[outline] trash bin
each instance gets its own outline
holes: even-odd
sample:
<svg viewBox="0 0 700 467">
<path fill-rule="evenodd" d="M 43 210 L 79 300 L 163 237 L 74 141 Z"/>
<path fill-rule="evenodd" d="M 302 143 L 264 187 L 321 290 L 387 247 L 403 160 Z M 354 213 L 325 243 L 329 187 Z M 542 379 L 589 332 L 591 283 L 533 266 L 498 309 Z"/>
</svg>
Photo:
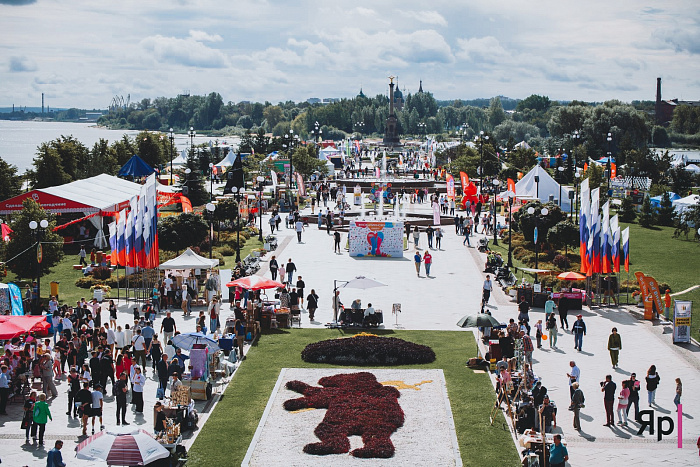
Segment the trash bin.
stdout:
<svg viewBox="0 0 700 467">
<path fill-rule="evenodd" d="M 50 294 L 58 299 L 59 297 L 59 286 L 60 282 L 58 281 L 51 281 L 50 284 Z"/>
<path fill-rule="evenodd" d="M 97 301 L 101 303 L 103 301 L 104 293 L 103 289 L 99 288 L 95 288 L 93 292 L 93 298 L 97 300 Z"/>
</svg>

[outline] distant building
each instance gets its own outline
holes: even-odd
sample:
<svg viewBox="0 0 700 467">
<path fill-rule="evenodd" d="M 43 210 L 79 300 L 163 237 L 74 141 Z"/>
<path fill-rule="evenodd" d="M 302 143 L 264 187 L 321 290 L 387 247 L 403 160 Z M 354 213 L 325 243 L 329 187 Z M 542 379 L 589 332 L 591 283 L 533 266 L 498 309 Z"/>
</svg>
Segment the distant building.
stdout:
<svg viewBox="0 0 700 467">
<path fill-rule="evenodd" d="M 312 98 L 308 98 L 306 102 L 313 105 L 314 104 L 319 104 L 321 103 L 321 99 L 319 98 L 315 98 L 316 97 Z"/>
<path fill-rule="evenodd" d="M 683 101 L 676 98 L 669 100 L 662 100 L 661 95 L 661 78 L 657 78 L 657 85 L 655 107 L 655 121 L 657 125 L 667 125 L 672 121 L 674 109 L 679 105 L 687 105 L 696 107 L 700 107 L 700 101 Z"/>
</svg>

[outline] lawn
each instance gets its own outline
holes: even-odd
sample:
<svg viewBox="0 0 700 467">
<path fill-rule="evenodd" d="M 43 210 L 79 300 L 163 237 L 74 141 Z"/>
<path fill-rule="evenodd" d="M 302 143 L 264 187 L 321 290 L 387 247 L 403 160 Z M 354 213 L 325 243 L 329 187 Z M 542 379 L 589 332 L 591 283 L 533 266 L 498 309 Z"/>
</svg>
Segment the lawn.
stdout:
<svg viewBox="0 0 700 467">
<path fill-rule="evenodd" d="M 300 353 L 307 344 L 328 338 L 349 336 L 354 334 L 336 330 L 293 329 L 266 332 L 251 350 L 190 450 L 188 465 L 200 466 L 211 465 L 240 465 L 256 430 L 281 368 L 290 367 L 297 368 L 334 367 L 330 365 L 309 364 L 301 360 Z M 476 345 L 472 333 L 445 331 L 388 331 L 378 332 L 432 347 L 438 359 L 430 364 L 400 366 L 403 368 L 438 368 L 444 371 L 462 458 L 464 465 L 485 466 L 519 465 L 518 456 L 502 415 L 492 427 L 489 423 L 489 413 L 495 401 L 495 393 L 486 374 L 476 374 L 464 365 L 467 358 L 476 355 Z M 420 440 L 416 440 L 416 449 L 422 449 L 428 457 L 430 448 L 420 445 Z M 282 446 L 279 455 L 284 455 Z"/>
</svg>

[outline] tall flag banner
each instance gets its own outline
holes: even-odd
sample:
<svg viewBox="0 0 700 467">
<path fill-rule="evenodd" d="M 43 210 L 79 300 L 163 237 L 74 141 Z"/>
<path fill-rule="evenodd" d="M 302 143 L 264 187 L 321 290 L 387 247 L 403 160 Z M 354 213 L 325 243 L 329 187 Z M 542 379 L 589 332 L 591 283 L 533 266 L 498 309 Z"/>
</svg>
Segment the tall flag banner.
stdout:
<svg viewBox="0 0 700 467">
<path fill-rule="evenodd" d="M 122 266 L 126 266 L 126 229 L 127 213 L 126 208 L 117 214 L 117 249 L 116 253 L 117 259 L 117 265 Z"/>
<path fill-rule="evenodd" d="M 380 169 L 379 167 L 375 167 L 375 176 L 378 180 L 380 177 Z"/>
<path fill-rule="evenodd" d="M 274 189 L 276 189 L 278 184 L 278 182 L 277 173 L 273 170 L 271 170 L 271 177 L 273 188 Z"/>
<path fill-rule="evenodd" d="M 610 179 L 612 179 L 616 178 L 617 174 L 616 173 L 616 164 L 611 162 L 611 168 L 610 175 Z"/>
<path fill-rule="evenodd" d="M 111 251 L 111 255 L 110 263 L 116 266 L 118 261 L 117 248 L 117 222 L 113 222 L 108 225 L 109 231 L 109 243 Z"/>
<path fill-rule="evenodd" d="M 618 214 L 612 217 L 610 221 L 611 239 L 611 244 L 610 248 L 611 254 L 611 262 L 612 272 L 619 273 L 620 271 L 620 238 L 621 234 L 619 226 Z"/>
<path fill-rule="evenodd" d="M 629 273 L 629 227 L 622 231 L 621 238 L 622 246 L 621 250 L 621 254 L 623 261 L 625 271 Z"/>
<path fill-rule="evenodd" d="M 507 180 L 507 192 L 508 190 L 511 194 L 512 192 L 512 197 L 515 198 L 516 192 L 516 185 L 513 179 L 509 178 Z"/>
<path fill-rule="evenodd" d="M 142 266 L 146 268 L 156 268 L 159 264 L 159 260 L 157 234 L 157 189 L 155 176 L 151 175 L 147 179 L 145 184 L 141 191 L 142 195 L 144 208 L 143 215 L 143 262 Z"/>
<path fill-rule="evenodd" d="M 300 196 L 306 196 L 306 189 L 304 183 L 303 178 L 300 173 L 296 172 L 295 173 L 297 186 L 299 191 Z"/>
<path fill-rule="evenodd" d="M 135 254 L 135 228 L 138 205 L 138 199 L 136 195 L 130 199 L 130 209 L 127 217 L 125 233 L 126 246 L 125 249 L 125 266 L 130 267 L 136 267 Z"/>
<path fill-rule="evenodd" d="M 587 271 L 587 276 L 592 276 L 593 273 L 600 272 L 600 257 L 599 253 L 600 247 L 599 235 L 600 229 L 599 200 L 599 188 L 592 190 L 591 198 L 589 238 L 588 241 L 588 255 L 589 267 Z"/>
<path fill-rule="evenodd" d="M 433 210 L 433 225 L 437 226 L 441 225 L 441 218 L 439 208 L 439 206 L 437 202 L 433 202 L 432 204 Z"/>
<path fill-rule="evenodd" d="M 612 244 L 609 211 L 609 200 L 602 206 L 602 221 L 601 230 L 599 238 L 600 242 L 600 253 L 602 266 L 600 272 L 605 273 L 611 273 L 611 258 L 610 245 Z"/>
<path fill-rule="evenodd" d="M 446 184 L 447 196 L 452 200 L 456 199 L 455 198 L 455 182 L 453 177 L 451 174 L 447 174 L 446 179 Z"/>
<path fill-rule="evenodd" d="M 581 184 L 581 196 L 580 200 L 581 204 L 580 209 L 579 223 L 580 233 L 580 243 L 581 273 L 587 273 L 589 268 L 588 266 L 590 262 L 588 258 L 588 241 L 590 233 L 588 224 L 590 221 L 590 197 L 589 180 L 585 179 Z"/>
<path fill-rule="evenodd" d="M 466 187 L 469 185 L 469 179 L 468 175 L 464 172 L 460 172 L 461 185 L 462 187 L 463 194 L 465 194 Z"/>
<path fill-rule="evenodd" d="M 145 197 L 146 199 L 145 185 L 142 185 L 140 191 L 137 207 L 137 213 L 135 227 L 135 241 L 134 246 L 136 267 L 144 267 L 145 260 L 145 256 L 143 248 L 144 244 L 144 217 L 146 208 Z"/>
</svg>

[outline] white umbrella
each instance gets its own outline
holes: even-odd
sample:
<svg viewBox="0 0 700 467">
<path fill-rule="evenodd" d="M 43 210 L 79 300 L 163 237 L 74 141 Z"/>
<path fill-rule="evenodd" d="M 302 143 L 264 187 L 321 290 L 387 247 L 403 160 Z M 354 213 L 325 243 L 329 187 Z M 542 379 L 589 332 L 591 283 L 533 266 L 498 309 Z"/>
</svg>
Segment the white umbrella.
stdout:
<svg viewBox="0 0 700 467">
<path fill-rule="evenodd" d="M 146 465 L 156 460 L 169 457 L 169 451 L 144 430 L 138 429 L 131 429 L 127 431 L 108 429 L 91 436 L 79 444 L 76 450 L 76 458 L 94 461 L 105 461 L 108 465 L 135 466 Z"/>
<path fill-rule="evenodd" d="M 347 282 L 341 287 L 345 288 L 366 289 L 386 286 L 386 284 L 381 283 L 375 280 L 367 278 L 363 276 L 359 276 Z"/>
</svg>

